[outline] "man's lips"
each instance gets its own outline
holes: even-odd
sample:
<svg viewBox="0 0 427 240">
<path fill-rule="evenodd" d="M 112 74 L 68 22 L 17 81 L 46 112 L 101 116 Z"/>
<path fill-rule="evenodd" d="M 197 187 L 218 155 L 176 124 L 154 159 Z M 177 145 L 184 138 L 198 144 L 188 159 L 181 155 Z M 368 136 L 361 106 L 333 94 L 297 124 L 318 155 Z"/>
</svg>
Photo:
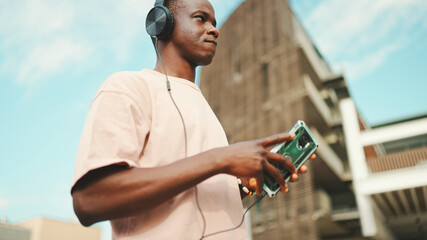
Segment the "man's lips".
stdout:
<svg viewBox="0 0 427 240">
<path fill-rule="evenodd" d="M 217 45 L 217 41 L 213 40 L 205 40 L 205 42 L 211 43 L 215 45 L 216 47 Z"/>
</svg>

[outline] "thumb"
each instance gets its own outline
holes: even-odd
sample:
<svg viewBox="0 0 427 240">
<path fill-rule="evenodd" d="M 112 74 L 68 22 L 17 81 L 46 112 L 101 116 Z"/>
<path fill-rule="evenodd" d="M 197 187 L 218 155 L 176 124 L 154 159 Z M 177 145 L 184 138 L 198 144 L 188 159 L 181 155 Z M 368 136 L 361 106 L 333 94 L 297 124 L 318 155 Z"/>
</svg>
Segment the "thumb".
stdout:
<svg viewBox="0 0 427 240">
<path fill-rule="evenodd" d="M 287 141 L 289 141 L 295 138 L 295 133 L 281 133 L 283 134 L 278 134 L 262 139 L 260 143 L 262 146 L 266 148 L 271 146 L 275 144 L 281 143 Z"/>
<path fill-rule="evenodd" d="M 258 184 L 257 183 L 256 178 L 250 178 L 249 181 L 249 189 L 253 190 L 251 189 L 256 189 Z"/>
</svg>

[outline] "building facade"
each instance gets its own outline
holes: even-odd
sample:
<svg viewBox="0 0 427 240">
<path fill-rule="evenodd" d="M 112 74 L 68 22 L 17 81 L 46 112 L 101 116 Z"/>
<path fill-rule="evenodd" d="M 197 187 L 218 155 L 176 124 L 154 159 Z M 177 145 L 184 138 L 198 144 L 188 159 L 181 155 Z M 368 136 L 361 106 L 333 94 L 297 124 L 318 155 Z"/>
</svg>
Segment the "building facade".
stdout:
<svg viewBox="0 0 427 240">
<path fill-rule="evenodd" d="M 13 225 L 7 222 L 8 221 L 4 218 L 0 223 L 0 240 L 30 240 L 31 232 L 29 229 Z"/>
<path fill-rule="evenodd" d="M 352 192 L 338 100 L 350 97 L 343 76 L 334 74 L 312 42 L 293 13 L 287 1 L 281 0 L 245 0 L 221 27 L 216 56 L 212 64 L 202 69 L 201 76 L 201 88 L 205 96 L 224 127 L 230 143 L 259 138 L 286 131 L 298 120 L 304 120 L 312 131 L 319 142 L 318 159 L 308 164 L 309 172 L 301 176 L 297 183 L 291 183 L 289 194 L 281 194 L 272 199 L 264 198 L 251 212 L 251 230 L 254 239 L 296 239 L 313 240 L 337 237 L 361 237 L 355 200 Z M 255 201 L 255 197 L 244 200 L 246 206 Z"/>
<path fill-rule="evenodd" d="M 353 183 L 363 235 L 368 237 L 382 239 L 421 240 L 427 239 L 427 115 L 410 118 L 363 129 L 360 128 L 360 121 L 352 99 L 343 99 L 340 104 L 342 111 L 343 121 L 350 166 L 352 174 Z M 376 155 L 366 154 L 366 147 L 374 147 Z"/>
<path fill-rule="evenodd" d="M 84 227 L 78 223 L 66 222 L 39 217 L 18 224 L 19 227 L 27 229 L 31 232 L 31 237 L 27 240 L 77 240 L 101 240 L 101 230 L 96 227 Z"/>
<path fill-rule="evenodd" d="M 308 164 L 309 172 L 301 175 L 299 181 L 290 184 L 290 193 L 280 194 L 270 200 L 267 196 L 250 211 L 250 229 L 253 239 L 274 239 L 301 240 L 334 239 L 347 240 L 370 239 L 427 239 L 422 237 L 425 232 L 427 188 L 424 180 L 419 180 L 411 185 L 396 185 L 402 192 L 393 188 L 396 193 L 385 193 L 377 189 L 365 190 L 370 186 L 367 179 L 372 172 L 391 168 L 406 171 L 408 167 L 414 167 L 427 177 L 422 167 L 416 166 L 424 158 L 419 149 L 417 153 L 400 152 L 399 159 L 413 159 L 402 165 L 390 164 L 388 153 L 385 149 L 393 145 L 396 152 L 401 145 L 395 141 L 413 142 L 420 138 L 424 139 L 419 132 L 409 136 L 413 139 L 408 141 L 406 133 L 393 138 L 361 144 L 358 137 L 370 131 L 355 109 L 347 104 L 351 101 L 344 77 L 333 72 L 306 33 L 286 0 L 245 0 L 221 27 L 216 56 L 210 65 L 202 69 L 200 85 L 203 93 L 224 127 L 230 143 L 260 138 L 288 130 L 298 120 L 304 120 L 312 131 L 319 142 L 318 158 Z M 247 197 L 243 205 L 248 206 L 255 201 L 257 197 Z M 403 220 L 396 215 L 390 215 L 405 210 L 411 215 L 405 215 Z M 397 194 L 402 197 L 389 199 L 384 196 Z M 362 161 L 363 174 L 361 178 L 359 165 Z M 347 150 L 349 146 L 356 147 L 357 151 Z M 392 223 L 386 220 L 392 216 Z M 415 221 L 413 225 L 409 227 L 410 221 Z M 407 186 L 415 188 L 408 191 Z M 407 201 L 400 201 L 404 196 Z M 399 234 L 399 230 L 407 234 Z M 420 130 L 420 124 L 415 127 Z"/>
</svg>

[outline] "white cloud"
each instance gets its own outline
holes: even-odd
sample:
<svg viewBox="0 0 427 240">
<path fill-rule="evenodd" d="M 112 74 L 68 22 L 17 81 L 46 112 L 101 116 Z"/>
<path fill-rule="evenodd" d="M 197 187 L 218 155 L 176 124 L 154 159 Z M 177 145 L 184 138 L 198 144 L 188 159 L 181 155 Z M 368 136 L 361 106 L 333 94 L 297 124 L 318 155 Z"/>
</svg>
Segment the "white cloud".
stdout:
<svg viewBox="0 0 427 240">
<path fill-rule="evenodd" d="M 352 79 L 356 79 L 360 77 L 364 76 L 370 73 L 380 66 L 385 60 L 391 54 L 398 49 L 403 48 L 400 46 L 395 44 L 391 44 L 380 48 L 376 51 L 369 54 L 365 56 L 361 59 L 356 61 L 350 61 L 344 62 L 339 65 L 345 69 L 342 69 L 345 73 L 348 78 Z M 336 67 L 333 68 L 336 69 Z"/>
<path fill-rule="evenodd" d="M 410 26 L 418 21 L 424 23 L 424 16 L 421 11 L 416 11 L 416 9 L 427 9 L 426 4 L 419 0 L 410 0 L 406 1 L 392 0 L 379 0 L 375 1 L 365 0 L 353 1 L 325 0 L 313 12 L 309 17 L 306 24 L 312 31 L 318 43 L 323 50 L 329 53 L 335 54 L 341 51 L 346 50 L 350 47 L 354 47 L 358 50 L 365 45 L 373 44 L 389 36 L 390 32 L 399 26 Z"/>
<path fill-rule="evenodd" d="M 70 26 L 74 17 L 74 9 L 72 5 L 65 1 L 54 1 L 36 0 L 14 1 L 10 0 L 2 3 L 2 7 L 0 9 L 0 26 L 3 46 L 9 46 L 17 44 L 24 45 L 36 41 L 44 40 L 52 34 Z"/>
<path fill-rule="evenodd" d="M 63 71 L 67 65 L 77 63 L 84 60 L 90 52 L 84 51 L 84 48 L 70 39 L 59 39 L 53 41 L 48 44 L 41 43 L 35 46 L 26 53 L 24 59 L 18 64 L 19 72 L 17 78 L 17 82 L 20 84 L 25 84 L 30 85 L 42 79 L 47 76 Z"/>
<path fill-rule="evenodd" d="M 133 50 L 135 44 L 139 45 L 140 44 L 149 46 L 151 50 L 152 44 L 145 29 L 145 19 L 148 12 L 154 5 L 154 1 L 138 0 L 124 0 L 120 1 L 110 0 L 101 2 L 93 0 L 81 3 L 75 5 L 77 6 L 86 8 L 90 10 L 82 13 L 80 17 L 82 21 L 87 21 L 87 23 L 91 24 L 91 31 L 96 32 L 97 43 L 95 45 L 102 48 L 104 50 L 112 51 L 120 60 L 124 61 L 128 59 L 130 55 L 135 54 Z M 145 37 L 144 42 L 137 42 L 143 37 Z"/>
<path fill-rule="evenodd" d="M 64 1 L 32 0 L 14 1 L 10 0 L 0 4 L 0 50 L 3 55 L 0 59 L 0 73 L 10 76 L 16 83 L 27 86 L 34 86 L 49 79 L 58 74 L 64 73 L 69 69 L 79 69 L 84 68 L 89 64 L 93 64 L 102 60 L 107 61 L 103 57 L 109 52 L 116 56 L 107 60 L 126 62 L 133 53 L 132 48 L 136 43 L 136 39 L 145 33 L 145 15 L 152 6 L 145 1 L 133 0 L 114 1 L 110 0 L 101 2 L 93 0 Z"/>
<path fill-rule="evenodd" d="M 366 0 L 351 1 L 331 0 L 325 0 L 318 4 L 318 5 L 304 22 L 309 31 L 314 38 L 319 48 L 327 58 L 338 65 L 344 65 L 347 74 L 356 78 L 368 74 L 380 66 L 389 57 L 396 51 L 400 49 L 404 46 L 413 42 L 422 41 L 416 35 L 415 27 L 422 31 L 426 31 L 427 27 L 425 19 L 425 14 L 427 11 L 427 1 L 421 0 L 408 0 L 404 1 L 396 0 L 378 0 L 374 1 Z"/>
<path fill-rule="evenodd" d="M 2 7 L 0 11 L 0 27 L 2 30 L 0 34 L 0 48 L 4 55 L 1 72 L 10 74 L 18 84 L 31 85 L 57 72 L 85 56 L 81 44 L 74 40 L 66 30 L 71 28 L 74 17 L 74 9 L 72 5 L 65 1 L 60 1 L 29 0 L 25 1 L 10 1 L 6 2 L 7 7 Z"/>
</svg>

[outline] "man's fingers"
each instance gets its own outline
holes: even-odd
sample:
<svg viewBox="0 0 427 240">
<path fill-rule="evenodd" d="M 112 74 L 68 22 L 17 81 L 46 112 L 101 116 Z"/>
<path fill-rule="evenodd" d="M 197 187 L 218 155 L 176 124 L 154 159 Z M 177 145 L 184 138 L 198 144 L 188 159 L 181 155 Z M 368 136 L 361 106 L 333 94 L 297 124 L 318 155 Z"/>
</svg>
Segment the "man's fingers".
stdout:
<svg viewBox="0 0 427 240">
<path fill-rule="evenodd" d="M 254 178 L 250 178 L 249 181 L 249 189 L 253 189 L 252 190 L 257 188 L 257 184 L 258 186 L 256 179 Z"/>
<path fill-rule="evenodd" d="M 262 191 L 263 191 L 264 179 L 263 173 L 262 172 L 258 174 L 256 178 L 256 193 L 257 195 L 261 195 Z"/>
<path fill-rule="evenodd" d="M 287 183 L 285 183 L 285 186 L 281 187 L 280 191 L 283 193 L 285 193 L 289 192 L 289 188 Z"/>
<path fill-rule="evenodd" d="M 309 158 L 309 160 L 312 160 L 316 158 L 317 157 L 315 153 L 313 153 Z"/>
<path fill-rule="evenodd" d="M 271 177 L 273 177 L 278 184 L 282 187 L 286 184 L 285 180 L 279 170 L 271 164 L 267 162 L 266 161 L 264 168 L 268 173 Z"/>
<path fill-rule="evenodd" d="M 307 172 L 307 167 L 304 163 L 299 169 L 298 171 L 299 173 L 303 173 Z"/>
<path fill-rule="evenodd" d="M 287 141 L 289 141 L 295 138 L 295 134 L 293 132 L 292 134 L 288 133 L 280 133 L 282 134 L 278 134 L 268 137 L 264 138 L 260 140 L 260 144 L 265 148 L 266 148 L 275 144 L 281 143 Z"/>
<path fill-rule="evenodd" d="M 296 182 L 298 179 L 299 178 L 297 173 L 292 173 L 290 178 L 289 181 L 292 182 Z"/>
<path fill-rule="evenodd" d="M 277 153 L 274 153 L 268 152 L 266 156 L 266 157 L 270 163 L 272 163 L 279 164 L 290 172 L 292 173 L 296 172 L 296 169 L 292 162 L 290 158 Z"/>
</svg>

